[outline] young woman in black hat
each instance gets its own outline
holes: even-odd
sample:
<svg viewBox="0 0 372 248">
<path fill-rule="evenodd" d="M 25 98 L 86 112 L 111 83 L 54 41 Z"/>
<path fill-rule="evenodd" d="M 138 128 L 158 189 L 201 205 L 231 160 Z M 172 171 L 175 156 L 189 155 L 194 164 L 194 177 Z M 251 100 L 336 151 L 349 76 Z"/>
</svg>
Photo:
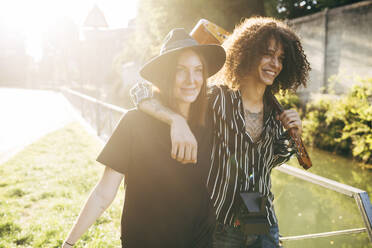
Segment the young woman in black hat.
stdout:
<svg viewBox="0 0 372 248">
<path fill-rule="evenodd" d="M 280 20 L 266 17 L 253 17 L 243 20 L 223 44 L 227 55 L 226 62 L 219 74 L 212 82 L 208 97 L 211 107 L 209 113 L 213 122 L 213 134 L 212 151 L 210 159 L 210 173 L 206 182 L 215 208 L 218 225 L 216 229 L 214 247 L 223 248 L 259 247 L 268 248 L 280 246 L 278 221 L 274 208 L 274 196 L 271 190 L 271 172 L 273 168 L 287 161 L 296 151 L 293 140 L 285 129 L 295 128 L 300 135 L 302 128 L 302 124 L 299 114 L 294 110 L 284 110 L 281 114 L 271 104 L 271 94 L 276 93 L 281 89 L 294 91 L 300 86 L 306 86 L 310 66 L 302 47 L 300 39 L 292 29 Z M 173 144 L 177 148 L 172 150 L 173 155 L 178 161 L 194 162 L 196 155 L 190 156 L 184 156 L 198 144 L 187 125 L 181 124 L 181 120 L 173 121 L 176 117 L 172 110 L 163 107 L 154 100 L 142 102 L 142 109 L 156 118 L 169 121 L 172 131 L 171 136 Z M 241 198 L 241 193 L 259 193 L 265 216 L 257 222 L 257 217 L 247 218 L 248 214 Z M 141 102 L 142 96 L 151 95 L 140 90 L 135 90 L 137 102 Z"/>
<path fill-rule="evenodd" d="M 188 247 L 211 247 L 216 218 L 210 202 L 205 183 L 209 168 L 211 135 L 210 120 L 205 119 L 205 112 L 207 108 L 206 87 L 206 79 L 216 73 L 223 65 L 225 61 L 225 52 L 221 46 L 215 45 L 200 45 L 182 29 L 174 29 L 167 35 L 159 55 L 147 63 L 140 71 L 141 76 L 156 85 L 159 89 L 159 98 L 162 103 L 188 120 L 190 126 L 198 140 L 198 151 L 189 151 L 198 155 L 198 163 L 193 166 L 185 166 L 170 157 L 171 145 L 171 140 L 169 136 L 170 126 L 138 110 L 130 110 L 123 116 L 109 140 L 96 160 L 106 166 L 103 176 L 92 192 L 64 243 L 62 247 L 71 247 L 105 210 L 112 202 L 124 177 L 126 188 L 121 224 L 121 232 L 122 246 L 126 248 L 139 247 Z"/>
</svg>

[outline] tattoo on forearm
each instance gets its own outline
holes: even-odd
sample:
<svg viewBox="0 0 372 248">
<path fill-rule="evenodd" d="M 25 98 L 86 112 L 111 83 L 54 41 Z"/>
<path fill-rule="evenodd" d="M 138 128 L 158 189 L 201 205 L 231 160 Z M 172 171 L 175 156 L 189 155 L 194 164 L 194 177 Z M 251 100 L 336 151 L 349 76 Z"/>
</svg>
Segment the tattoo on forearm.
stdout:
<svg viewBox="0 0 372 248">
<path fill-rule="evenodd" d="M 144 101 L 141 105 L 141 109 L 145 112 L 158 119 L 171 125 L 172 117 L 174 115 L 176 114 L 173 111 L 166 107 L 162 105 L 159 101 L 155 99 L 150 99 L 152 100 Z"/>
</svg>

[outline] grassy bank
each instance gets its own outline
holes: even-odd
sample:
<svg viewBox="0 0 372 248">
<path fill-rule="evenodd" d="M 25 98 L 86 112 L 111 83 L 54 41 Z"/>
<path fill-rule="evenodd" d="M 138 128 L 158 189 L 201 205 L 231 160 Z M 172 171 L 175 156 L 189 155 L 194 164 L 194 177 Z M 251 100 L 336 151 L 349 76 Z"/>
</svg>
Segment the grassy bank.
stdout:
<svg viewBox="0 0 372 248">
<path fill-rule="evenodd" d="M 91 190 L 97 182 L 103 170 L 103 166 L 94 161 L 101 146 L 97 139 L 91 136 L 78 123 L 72 123 L 64 128 L 48 135 L 26 148 L 10 160 L 0 166 L 0 248 L 21 247 L 60 247 Z M 77 243 L 74 247 L 119 247 L 121 206 L 123 201 L 123 185 L 113 204 Z"/>
</svg>

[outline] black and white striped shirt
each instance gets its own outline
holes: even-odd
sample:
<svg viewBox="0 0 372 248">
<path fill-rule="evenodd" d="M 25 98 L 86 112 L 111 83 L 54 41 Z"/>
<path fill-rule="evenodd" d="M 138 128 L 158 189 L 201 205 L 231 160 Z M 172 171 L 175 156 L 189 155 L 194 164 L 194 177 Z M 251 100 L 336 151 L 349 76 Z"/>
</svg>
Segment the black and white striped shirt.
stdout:
<svg viewBox="0 0 372 248">
<path fill-rule="evenodd" d="M 260 138 L 254 143 L 245 128 L 244 110 L 240 90 L 234 91 L 229 89 L 225 86 L 212 86 L 210 96 L 211 114 L 213 115 L 214 129 L 213 145 L 211 159 L 211 165 L 207 183 L 211 193 L 211 198 L 215 208 L 218 221 L 225 224 L 232 225 L 235 219 L 235 214 L 239 209 L 237 197 L 239 192 L 245 191 L 258 192 L 268 197 L 266 208 L 268 221 L 271 225 L 277 222 L 273 206 L 273 195 L 271 192 L 271 179 L 270 175 L 273 168 L 287 161 L 293 153 L 288 146 L 289 135 L 284 130 L 280 122 L 275 118 L 276 114 L 275 110 L 267 102 L 266 97 L 264 97 L 264 127 Z"/>
</svg>

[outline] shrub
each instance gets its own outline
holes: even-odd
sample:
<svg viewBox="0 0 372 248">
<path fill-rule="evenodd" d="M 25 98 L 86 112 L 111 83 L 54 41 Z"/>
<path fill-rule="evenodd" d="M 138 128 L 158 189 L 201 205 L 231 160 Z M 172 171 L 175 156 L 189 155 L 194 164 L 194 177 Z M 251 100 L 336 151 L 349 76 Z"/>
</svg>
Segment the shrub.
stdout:
<svg viewBox="0 0 372 248">
<path fill-rule="evenodd" d="M 350 147 L 349 149 L 351 143 L 349 139 L 344 140 L 341 142 L 335 139 L 342 137 L 342 131 L 345 125 L 343 121 L 337 115 L 336 117 L 335 113 L 341 114 L 336 110 L 338 100 L 328 95 L 323 95 L 317 99 L 307 104 L 307 112 L 303 121 L 303 138 L 305 142 L 319 148 L 324 149 L 330 151 L 334 151 L 340 154 L 349 155 L 350 153 Z"/>
<path fill-rule="evenodd" d="M 283 107 L 285 110 L 290 109 L 294 109 L 300 114 L 301 118 L 303 118 L 304 112 L 304 107 L 300 99 L 297 95 L 292 92 L 288 91 L 282 91 L 282 90 L 277 94 L 275 96 L 279 102 Z"/>
<path fill-rule="evenodd" d="M 276 97 L 280 103 L 284 108 L 284 109 L 288 109 L 292 108 L 299 109 L 301 108 L 301 103 L 299 97 L 295 94 L 291 92 L 287 91 L 280 91 L 279 93 L 275 95 Z"/>
<path fill-rule="evenodd" d="M 352 145 L 352 154 L 366 163 L 372 163 L 372 78 L 364 80 L 360 80 L 360 84 L 354 85 L 349 95 L 346 97 L 346 101 L 341 101 L 340 105 L 344 111 L 344 118 L 343 120 L 345 124 L 342 135 L 337 141 L 341 142 L 345 140 L 351 139 Z"/>
<path fill-rule="evenodd" d="M 368 79 L 359 79 L 357 84 L 355 84 L 347 95 L 337 97 L 333 95 L 324 95 L 307 104 L 307 113 L 303 122 L 304 130 L 303 139 L 308 143 L 317 147 L 346 155 L 351 155 L 365 163 L 372 163 L 371 155 L 372 155 L 372 89 L 372 78 Z"/>
</svg>

